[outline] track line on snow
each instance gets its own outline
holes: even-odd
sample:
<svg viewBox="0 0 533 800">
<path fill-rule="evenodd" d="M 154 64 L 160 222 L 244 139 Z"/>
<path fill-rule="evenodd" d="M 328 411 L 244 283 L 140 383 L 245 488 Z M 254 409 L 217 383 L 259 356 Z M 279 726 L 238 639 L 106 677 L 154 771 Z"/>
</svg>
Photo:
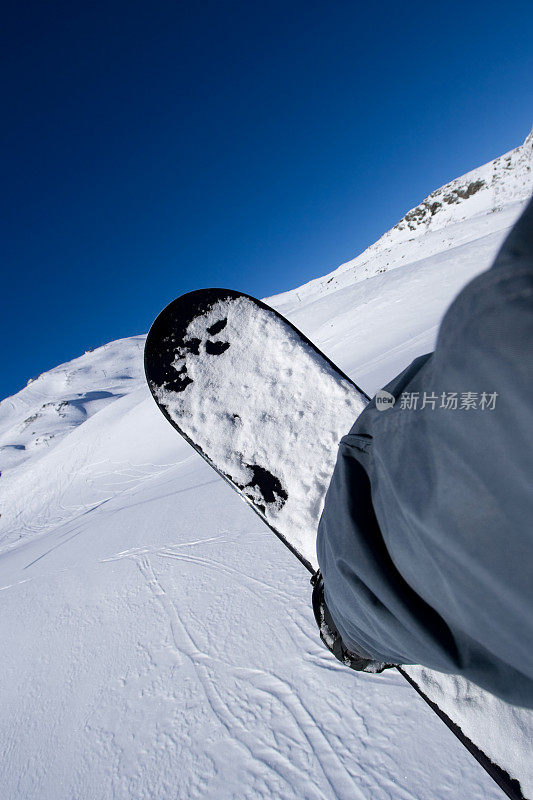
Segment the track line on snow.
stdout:
<svg viewBox="0 0 533 800">
<path fill-rule="evenodd" d="M 221 573 L 232 576 L 237 575 L 244 578 L 250 582 L 272 591 L 276 592 L 277 596 L 284 597 L 287 601 L 291 599 L 289 595 L 278 588 L 260 579 L 222 563 L 214 559 L 186 554 L 175 553 L 171 550 L 162 550 L 157 553 L 163 557 L 210 567 Z"/>
<path fill-rule="evenodd" d="M 278 751 L 265 743 L 261 744 L 253 740 L 253 734 L 239 721 L 222 700 L 213 677 L 209 675 L 209 667 L 214 663 L 227 669 L 235 675 L 235 668 L 218 658 L 215 663 L 212 658 L 198 647 L 179 615 L 173 603 L 157 578 L 151 564 L 145 556 L 135 558 L 139 569 L 150 590 L 161 604 L 169 619 L 174 646 L 179 655 L 186 658 L 199 682 L 209 707 L 214 716 L 226 731 L 231 740 L 241 747 L 253 762 L 262 764 L 266 770 L 281 779 L 291 791 L 304 780 L 309 781 L 309 776 L 300 771 Z M 305 800 L 324 800 L 323 792 L 309 782 Z"/>
<path fill-rule="evenodd" d="M 195 484 L 184 489 L 171 491 L 160 495 L 155 495 L 150 498 L 148 502 L 160 501 L 169 498 L 178 496 L 178 495 L 187 493 L 217 483 L 222 480 L 221 477 L 201 483 Z M 146 505 L 146 499 L 140 501 L 137 503 L 132 503 L 128 505 L 128 509 L 130 509 L 140 505 Z"/>
<path fill-rule="evenodd" d="M 29 578 L 26 578 L 28 579 L 21 580 L 14 583 L 2 586 L 0 586 L 0 591 L 3 591 L 20 585 L 31 581 L 33 579 Z"/>
<path fill-rule="evenodd" d="M 163 552 L 185 547 L 201 545 L 205 543 L 218 542 L 226 543 L 232 540 L 232 535 L 231 531 L 226 531 L 220 535 L 208 537 L 187 542 L 173 543 L 155 546 L 141 546 L 121 551 L 111 556 L 99 559 L 99 563 L 112 562 L 127 558 L 133 558 L 143 555 L 159 555 Z"/>
<path fill-rule="evenodd" d="M 323 774 L 335 797 L 358 798 L 362 800 L 368 800 L 355 783 L 321 728 L 319 722 L 306 707 L 293 687 L 273 673 L 265 671 L 248 670 L 248 678 L 260 692 L 274 696 L 284 706 L 307 741 L 319 764 Z M 264 685 L 258 685 L 258 680 L 265 680 Z"/>
</svg>

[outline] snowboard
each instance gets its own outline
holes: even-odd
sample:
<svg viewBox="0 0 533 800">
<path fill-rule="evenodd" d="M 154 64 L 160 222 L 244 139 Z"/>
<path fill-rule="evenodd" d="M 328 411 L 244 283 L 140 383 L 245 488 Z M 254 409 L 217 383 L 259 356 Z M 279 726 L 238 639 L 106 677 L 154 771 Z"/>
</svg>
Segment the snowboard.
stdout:
<svg viewBox="0 0 533 800">
<path fill-rule="evenodd" d="M 240 496 L 312 574 L 317 568 L 315 538 L 323 503 L 336 460 L 338 444 L 370 400 L 366 394 L 287 319 L 266 304 L 246 294 L 226 289 L 202 289 L 185 294 L 168 305 L 152 324 L 145 346 L 145 373 L 151 393 L 167 420 Z M 518 800 L 532 780 L 528 769 L 530 744 L 523 710 L 512 707 L 476 687 L 472 693 L 466 680 L 411 665 L 396 668 L 463 744 L 510 798 Z"/>
</svg>

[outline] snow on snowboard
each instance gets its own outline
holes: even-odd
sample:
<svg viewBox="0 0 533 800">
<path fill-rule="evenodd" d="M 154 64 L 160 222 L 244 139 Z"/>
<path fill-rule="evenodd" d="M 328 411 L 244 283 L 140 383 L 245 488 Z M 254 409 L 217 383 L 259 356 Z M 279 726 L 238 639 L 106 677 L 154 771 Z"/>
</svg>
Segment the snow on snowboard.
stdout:
<svg viewBox="0 0 533 800">
<path fill-rule="evenodd" d="M 311 572 L 317 570 L 315 540 L 318 523 L 341 437 L 346 434 L 370 398 L 360 389 L 284 317 L 260 301 L 229 289 L 203 289 L 186 294 L 169 304 L 156 319 L 148 335 L 145 350 L 145 370 L 148 384 L 159 408 L 172 425 L 240 495 Z M 531 776 L 527 771 L 529 740 L 521 722 L 521 709 L 515 709 L 460 678 L 406 665 L 398 670 L 450 728 L 510 798 L 521 798 Z"/>
</svg>

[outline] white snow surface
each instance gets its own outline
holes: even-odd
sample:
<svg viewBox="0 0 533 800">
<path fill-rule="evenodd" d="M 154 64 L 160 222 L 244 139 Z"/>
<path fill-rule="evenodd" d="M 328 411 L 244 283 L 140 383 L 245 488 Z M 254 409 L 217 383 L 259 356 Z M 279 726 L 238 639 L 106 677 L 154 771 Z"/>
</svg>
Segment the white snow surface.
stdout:
<svg viewBox="0 0 533 800">
<path fill-rule="evenodd" d="M 304 568 L 261 521 L 171 428 L 149 395 L 142 371 L 143 336 L 114 342 L 46 373 L 0 404 L 0 600 L 2 714 L 0 720 L 0 793 L 3 798 L 54 800 L 77 798 L 377 798 L 500 798 L 504 795 L 401 676 L 390 671 L 378 676 L 354 673 L 339 665 L 319 642 L 310 606 L 310 590 Z M 469 279 L 488 267 L 531 190 L 531 135 L 521 147 L 439 190 L 363 254 L 326 277 L 269 300 L 371 395 L 415 357 L 432 348 L 439 323 L 448 304 Z M 509 709 L 498 746 L 520 773 L 524 795 L 533 796 L 533 776 L 519 744 L 531 739 L 531 714 Z M 476 726 L 475 708 L 486 700 L 472 685 L 466 701 L 458 681 L 464 714 Z M 433 681 L 436 674 L 419 669 L 419 679 Z M 454 192 L 458 202 L 443 201 Z"/>
</svg>

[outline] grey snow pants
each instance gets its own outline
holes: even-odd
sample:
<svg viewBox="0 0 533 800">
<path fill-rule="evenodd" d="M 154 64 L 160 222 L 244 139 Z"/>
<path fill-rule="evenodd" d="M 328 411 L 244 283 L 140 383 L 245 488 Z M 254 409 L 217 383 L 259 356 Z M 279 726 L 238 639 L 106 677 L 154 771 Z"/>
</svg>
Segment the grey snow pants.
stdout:
<svg viewBox="0 0 533 800">
<path fill-rule="evenodd" d="M 328 608 L 347 647 L 355 652 L 380 661 L 417 664 L 463 676 L 509 702 L 533 708 L 533 199 L 509 234 L 491 268 L 470 282 L 454 301 L 441 324 L 435 352 L 418 358 L 385 388 L 396 400 L 379 409 L 374 398 L 342 441 L 318 531 L 317 551 Z"/>
</svg>

